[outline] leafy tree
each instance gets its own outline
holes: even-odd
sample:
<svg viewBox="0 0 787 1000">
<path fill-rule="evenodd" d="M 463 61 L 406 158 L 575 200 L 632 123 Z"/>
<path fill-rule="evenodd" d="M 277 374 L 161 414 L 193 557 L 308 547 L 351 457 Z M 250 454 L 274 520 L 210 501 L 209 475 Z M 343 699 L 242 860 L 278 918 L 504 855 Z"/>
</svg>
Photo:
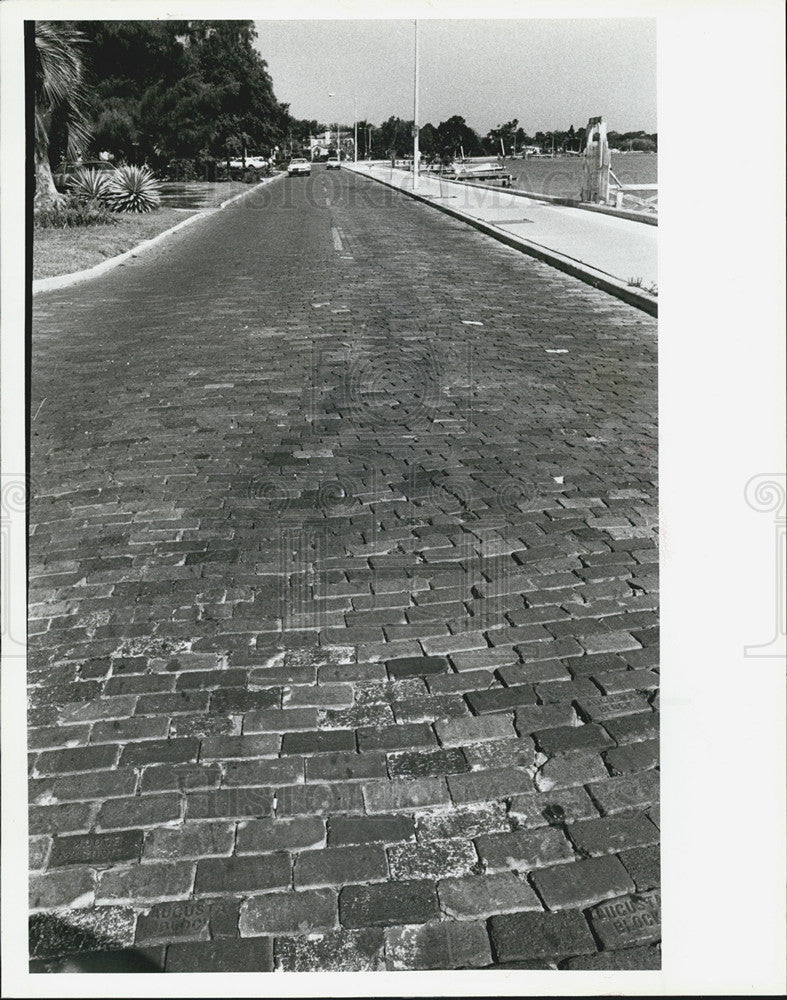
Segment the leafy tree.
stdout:
<svg viewBox="0 0 787 1000">
<path fill-rule="evenodd" d="M 50 207 L 61 200 L 53 182 L 51 157 L 66 154 L 73 159 L 82 153 L 90 138 L 87 102 L 83 81 L 83 69 L 80 51 L 83 43 L 83 36 L 68 22 L 54 22 L 40 21 L 35 24 L 34 53 L 34 148 L 36 186 L 34 204 L 37 210 Z"/>
<path fill-rule="evenodd" d="M 419 141 L 419 148 L 424 158 L 427 162 L 431 162 L 439 157 L 439 138 L 437 130 L 431 123 L 427 123 L 420 128 Z"/>
<path fill-rule="evenodd" d="M 94 90 L 94 116 L 97 144 L 121 158 L 149 160 L 160 166 L 175 158 L 209 157 L 223 159 L 238 151 L 268 152 L 283 140 L 291 121 L 287 105 L 277 102 L 265 62 L 253 46 L 257 34 L 253 21 L 96 21 L 79 23 L 91 44 L 88 50 L 90 77 Z"/>
<path fill-rule="evenodd" d="M 438 125 L 437 130 L 439 153 L 448 156 L 458 155 L 461 148 L 466 156 L 484 155 L 484 148 L 476 132 L 466 124 L 465 119 L 457 114 Z"/>
<path fill-rule="evenodd" d="M 490 130 L 485 138 L 484 143 L 487 152 L 497 154 L 501 152 L 500 142 L 503 141 L 507 155 L 513 151 L 514 144 L 518 129 L 518 119 L 514 119 L 506 123 Z"/>
<path fill-rule="evenodd" d="M 378 154 L 389 156 L 403 157 L 413 152 L 412 120 L 402 120 L 392 115 L 388 120 L 380 125 L 375 136 L 375 144 Z"/>
</svg>

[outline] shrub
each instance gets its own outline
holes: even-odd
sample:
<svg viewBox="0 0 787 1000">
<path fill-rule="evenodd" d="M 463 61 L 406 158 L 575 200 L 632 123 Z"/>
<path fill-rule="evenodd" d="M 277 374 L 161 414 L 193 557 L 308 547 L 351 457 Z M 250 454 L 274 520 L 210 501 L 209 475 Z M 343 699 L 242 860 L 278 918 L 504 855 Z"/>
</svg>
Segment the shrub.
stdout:
<svg viewBox="0 0 787 1000">
<path fill-rule="evenodd" d="M 197 172 L 194 159 L 186 158 L 177 158 L 170 161 L 167 167 L 167 176 L 170 181 L 188 181 L 195 180 L 197 176 Z"/>
<path fill-rule="evenodd" d="M 104 201 L 107 189 L 109 177 L 108 172 L 90 168 L 79 168 L 67 181 L 68 190 L 77 199 L 81 201 L 94 201 L 99 202 Z"/>
<path fill-rule="evenodd" d="M 66 228 L 95 225 L 114 225 L 116 220 L 105 204 L 97 201 L 86 201 L 74 195 L 70 194 L 47 209 L 34 213 L 34 228 Z"/>
<path fill-rule="evenodd" d="M 117 168 L 111 176 L 106 195 L 107 204 L 113 211 L 145 213 L 157 208 L 160 202 L 160 186 L 149 167 L 145 166 L 141 167 L 126 165 Z"/>
<path fill-rule="evenodd" d="M 260 171 L 256 168 L 247 168 L 243 174 L 241 179 L 243 183 L 250 184 L 255 184 L 259 182 L 260 178 Z"/>
</svg>

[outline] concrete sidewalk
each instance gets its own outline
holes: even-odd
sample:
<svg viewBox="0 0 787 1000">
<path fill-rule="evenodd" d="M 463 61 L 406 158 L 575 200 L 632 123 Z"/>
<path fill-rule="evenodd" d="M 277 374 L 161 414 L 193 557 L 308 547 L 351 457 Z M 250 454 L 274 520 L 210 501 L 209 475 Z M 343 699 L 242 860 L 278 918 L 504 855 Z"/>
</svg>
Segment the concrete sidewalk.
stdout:
<svg viewBox="0 0 787 1000">
<path fill-rule="evenodd" d="M 421 174 L 416 195 L 443 210 L 464 218 L 498 238 L 611 292 L 652 313 L 656 314 L 656 299 L 647 289 L 657 285 L 657 228 L 614 216 L 583 211 L 577 208 L 547 203 L 503 189 L 472 186 L 459 182 L 452 182 L 426 174 Z M 413 193 L 413 173 L 381 164 L 343 164 L 343 166 L 409 193 Z"/>
</svg>

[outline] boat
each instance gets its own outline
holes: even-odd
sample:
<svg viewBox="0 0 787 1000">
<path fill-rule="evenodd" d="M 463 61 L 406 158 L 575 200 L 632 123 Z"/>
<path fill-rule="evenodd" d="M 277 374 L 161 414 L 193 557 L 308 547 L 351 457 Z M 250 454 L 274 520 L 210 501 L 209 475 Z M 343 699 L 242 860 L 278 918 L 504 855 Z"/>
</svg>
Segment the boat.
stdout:
<svg viewBox="0 0 787 1000">
<path fill-rule="evenodd" d="M 504 166 L 497 162 L 488 162 L 474 163 L 460 160 L 455 161 L 442 172 L 442 176 L 449 180 L 470 181 L 500 181 L 504 187 L 511 185 L 513 179 L 511 174 L 505 170 Z"/>
</svg>

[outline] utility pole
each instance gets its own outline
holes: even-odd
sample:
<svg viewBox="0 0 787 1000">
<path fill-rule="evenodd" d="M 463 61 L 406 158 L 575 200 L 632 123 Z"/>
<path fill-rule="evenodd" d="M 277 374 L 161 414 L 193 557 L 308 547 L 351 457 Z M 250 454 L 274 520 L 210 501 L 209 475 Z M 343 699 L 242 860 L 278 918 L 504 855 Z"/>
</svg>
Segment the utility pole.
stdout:
<svg viewBox="0 0 787 1000">
<path fill-rule="evenodd" d="M 358 130 L 357 105 L 357 97 L 354 97 L 354 163 L 357 163 Z"/>
<path fill-rule="evenodd" d="M 418 38 L 418 22 L 416 18 L 415 23 L 415 55 L 414 78 L 414 110 L 413 133 L 413 189 L 417 189 L 419 177 L 419 128 L 418 121 L 419 111 L 418 107 L 419 89 L 419 61 Z"/>
</svg>

